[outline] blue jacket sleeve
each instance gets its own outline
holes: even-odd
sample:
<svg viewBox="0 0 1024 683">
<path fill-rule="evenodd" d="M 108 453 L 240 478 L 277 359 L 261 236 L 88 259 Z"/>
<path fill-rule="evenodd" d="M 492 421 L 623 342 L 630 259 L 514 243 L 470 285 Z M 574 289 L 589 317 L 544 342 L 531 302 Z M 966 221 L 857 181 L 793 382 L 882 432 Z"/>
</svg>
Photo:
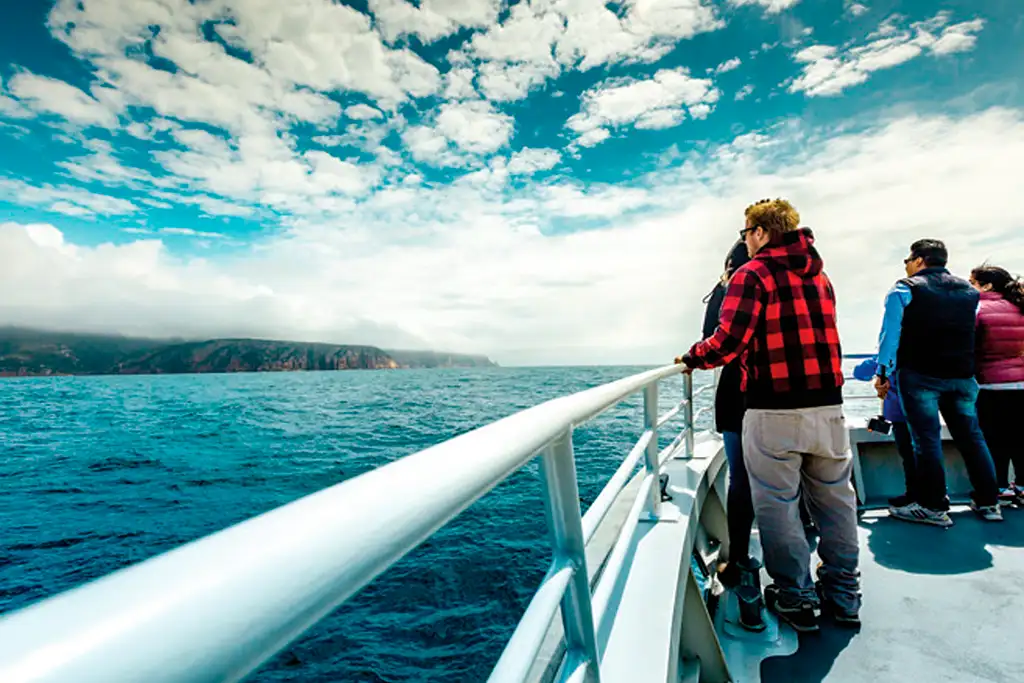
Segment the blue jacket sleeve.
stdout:
<svg viewBox="0 0 1024 683">
<path fill-rule="evenodd" d="M 912 293 L 909 287 L 903 282 L 897 282 L 886 296 L 882 327 L 879 337 L 879 348 L 876 372 L 890 378 L 897 367 L 897 358 L 904 312 L 906 307 L 912 299 Z"/>
<path fill-rule="evenodd" d="M 860 381 L 871 381 L 875 375 L 877 367 L 877 355 L 864 360 L 853 369 L 853 377 Z"/>
</svg>

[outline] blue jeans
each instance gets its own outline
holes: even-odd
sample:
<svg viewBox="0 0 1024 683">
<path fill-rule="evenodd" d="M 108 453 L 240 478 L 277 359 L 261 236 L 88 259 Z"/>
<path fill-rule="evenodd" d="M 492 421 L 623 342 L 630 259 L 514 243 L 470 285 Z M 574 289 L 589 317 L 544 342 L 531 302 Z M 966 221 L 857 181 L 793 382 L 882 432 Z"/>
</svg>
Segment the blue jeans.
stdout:
<svg viewBox="0 0 1024 683">
<path fill-rule="evenodd" d="M 923 507 L 934 510 L 946 510 L 950 507 L 947 498 L 939 413 L 944 418 L 954 441 L 964 460 L 969 478 L 974 490 L 971 495 L 976 504 L 983 506 L 997 505 L 998 491 L 993 460 L 979 425 L 976 408 L 979 387 L 975 379 L 944 379 L 932 377 L 907 369 L 898 370 L 900 395 L 915 448 L 917 477 L 917 502 Z"/>
<path fill-rule="evenodd" d="M 729 486 L 727 496 L 727 517 L 730 542 L 729 562 L 746 562 L 749 558 L 750 537 L 754 516 L 749 477 L 744 462 L 741 433 L 726 431 L 722 433 L 725 452 L 729 467 Z"/>
</svg>

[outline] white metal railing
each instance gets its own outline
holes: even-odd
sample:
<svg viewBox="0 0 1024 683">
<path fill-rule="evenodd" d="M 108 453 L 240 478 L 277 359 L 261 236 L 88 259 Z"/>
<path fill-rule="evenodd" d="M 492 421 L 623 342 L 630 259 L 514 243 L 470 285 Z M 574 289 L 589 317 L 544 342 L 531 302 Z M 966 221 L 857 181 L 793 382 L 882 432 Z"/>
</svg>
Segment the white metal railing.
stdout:
<svg viewBox="0 0 1024 683">
<path fill-rule="evenodd" d="M 657 521 L 662 511 L 657 473 L 682 442 L 687 455 L 694 454 L 694 400 L 707 386 L 694 393 L 692 376 L 683 375 L 684 398 L 665 415 L 658 415 L 658 384 L 679 374 L 680 366 L 666 366 L 538 405 L 98 580 L 0 618 L 0 682 L 190 683 L 241 680 L 507 477 L 540 453 L 546 514 L 554 548 L 552 564 L 490 677 L 491 681 L 523 681 L 556 611 L 561 607 L 566 653 L 560 679 L 566 681 L 600 679 L 594 622 L 607 609 L 608 597 L 599 586 L 592 599 L 585 558 L 586 545 L 643 457 L 645 473 L 636 501 L 602 574 L 602 585 L 612 585 L 623 568 L 626 543 L 642 514 Z M 581 518 L 572 441 L 573 429 L 640 391 L 644 398 L 644 433 L 588 511 Z M 658 430 L 682 412 L 684 427 L 668 447 L 658 451 Z"/>
</svg>

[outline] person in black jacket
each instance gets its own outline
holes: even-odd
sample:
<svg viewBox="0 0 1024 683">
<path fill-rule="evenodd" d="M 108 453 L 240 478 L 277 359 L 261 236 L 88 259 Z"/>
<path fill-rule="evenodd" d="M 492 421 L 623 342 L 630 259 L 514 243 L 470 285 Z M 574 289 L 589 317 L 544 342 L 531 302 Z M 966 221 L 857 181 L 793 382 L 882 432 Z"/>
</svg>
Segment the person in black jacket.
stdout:
<svg viewBox="0 0 1024 683">
<path fill-rule="evenodd" d="M 722 367 L 715 396 L 715 430 L 722 435 L 730 474 L 727 498 L 727 518 L 729 538 L 729 556 L 719 568 L 719 575 L 724 585 L 735 589 L 740 605 L 740 625 L 749 630 L 758 631 L 763 630 L 764 624 L 761 614 L 762 603 L 759 576 L 760 564 L 748 554 L 754 515 L 749 479 L 744 461 L 742 437 L 745 400 L 741 389 L 742 379 L 742 357 Z M 744 241 L 738 241 L 731 250 L 725 261 L 725 272 L 715 287 L 704 299 L 706 306 L 702 335 L 705 340 L 714 334 L 719 323 L 722 304 L 731 278 L 736 271 L 751 259 Z M 817 529 L 807 509 L 806 502 L 801 494 L 799 511 L 807 534 L 816 533 Z"/>
<path fill-rule="evenodd" d="M 759 631 L 765 628 L 761 612 L 762 603 L 759 578 L 759 563 L 748 554 L 754 514 L 749 480 L 744 462 L 741 435 L 743 430 L 744 398 L 741 389 L 742 374 L 740 358 L 722 367 L 715 396 L 715 430 L 722 434 L 730 474 L 727 498 L 727 514 L 729 541 L 727 564 L 719 567 L 719 574 L 723 584 L 734 589 L 740 604 L 740 624 L 748 630 Z M 703 339 L 711 337 L 718 326 L 722 304 L 731 276 L 750 259 L 746 246 L 741 240 L 734 246 L 726 260 L 724 275 L 703 301 L 707 304 L 703 327 Z"/>
<path fill-rule="evenodd" d="M 946 527 L 952 526 L 947 495 L 940 413 L 962 457 L 973 489 L 969 506 L 986 521 L 1001 522 L 1003 518 L 998 502 L 998 489 L 993 459 L 979 424 L 976 403 L 979 391 L 976 373 L 976 331 L 980 294 L 968 281 L 953 275 L 947 270 L 948 250 L 941 240 L 925 239 L 914 242 L 904 263 L 907 277 L 896 283 L 886 297 L 886 312 L 879 344 L 879 364 L 874 386 L 882 399 L 891 388 L 888 377 L 897 377 L 901 402 L 914 443 L 916 459 L 916 499 L 901 506 L 890 506 L 890 516 L 906 521 Z"/>
</svg>

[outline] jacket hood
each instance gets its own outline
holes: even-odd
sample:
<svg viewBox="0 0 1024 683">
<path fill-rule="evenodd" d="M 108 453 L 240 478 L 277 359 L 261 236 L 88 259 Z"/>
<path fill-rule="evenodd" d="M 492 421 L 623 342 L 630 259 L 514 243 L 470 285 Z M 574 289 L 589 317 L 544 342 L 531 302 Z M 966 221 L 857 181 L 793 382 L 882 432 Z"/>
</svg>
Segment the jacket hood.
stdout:
<svg viewBox="0 0 1024 683">
<path fill-rule="evenodd" d="M 784 268 L 806 278 L 817 276 L 823 271 L 823 261 L 814 246 L 814 236 L 810 228 L 801 228 L 795 231 L 784 233 L 774 238 L 757 253 L 756 260 L 776 262 Z"/>
</svg>

